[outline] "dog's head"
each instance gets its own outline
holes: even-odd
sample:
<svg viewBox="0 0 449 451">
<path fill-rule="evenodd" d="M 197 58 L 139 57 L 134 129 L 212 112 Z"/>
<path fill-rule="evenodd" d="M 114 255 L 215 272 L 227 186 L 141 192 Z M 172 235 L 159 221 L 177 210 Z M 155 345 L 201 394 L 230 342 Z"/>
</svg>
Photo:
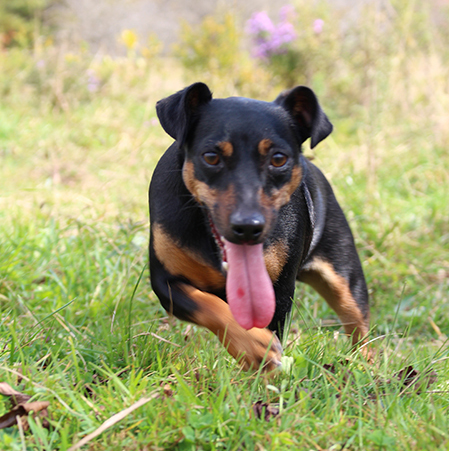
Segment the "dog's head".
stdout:
<svg viewBox="0 0 449 451">
<path fill-rule="evenodd" d="M 157 113 L 164 130 L 177 141 L 179 148 L 185 152 L 185 157 L 182 176 L 185 184 L 196 200 L 208 210 L 214 234 L 220 236 L 225 245 L 229 266 L 227 281 L 227 298 L 235 318 L 245 328 L 264 327 L 270 322 L 274 312 L 274 299 L 273 288 L 265 267 L 262 246 L 266 238 L 274 228 L 280 208 L 288 203 L 301 182 L 303 174 L 300 162 L 301 144 L 310 137 L 312 148 L 332 132 L 332 125 L 322 110 L 313 91 L 306 87 L 300 86 L 282 94 L 272 103 L 237 97 L 222 99 L 213 99 L 209 89 L 204 83 L 196 83 L 157 103 Z M 257 300 L 262 297 L 270 299 L 263 305 Z"/>
<path fill-rule="evenodd" d="M 185 152 L 183 175 L 184 182 L 197 201 L 206 206 L 219 233 L 229 241 L 238 244 L 247 243 L 252 244 L 262 242 L 273 226 L 279 209 L 288 202 L 302 180 L 302 169 L 298 162 L 302 143 L 310 137 L 312 148 L 331 133 L 332 125 L 322 110 L 313 91 L 306 87 L 300 86 L 283 93 L 272 103 L 243 98 L 213 99 L 209 89 L 204 83 L 196 83 L 158 102 L 157 113 L 163 128 Z"/>
</svg>

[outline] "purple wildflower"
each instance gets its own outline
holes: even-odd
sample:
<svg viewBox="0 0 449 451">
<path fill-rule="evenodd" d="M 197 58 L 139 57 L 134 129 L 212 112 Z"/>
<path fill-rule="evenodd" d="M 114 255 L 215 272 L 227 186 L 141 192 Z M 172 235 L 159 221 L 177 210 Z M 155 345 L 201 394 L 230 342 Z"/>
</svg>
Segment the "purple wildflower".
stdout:
<svg viewBox="0 0 449 451">
<path fill-rule="evenodd" d="M 280 10 L 279 15 L 281 22 L 284 22 L 295 17 L 296 13 L 295 9 L 293 5 L 284 5 Z"/>
<path fill-rule="evenodd" d="M 98 90 L 100 86 L 100 80 L 93 69 L 87 69 L 86 73 L 88 77 L 87 82 L 87 87 L 88 91 L 93 93 L 94 92 L 98 91 Z"/>
<path fill-rule="evenodd" d="M 158 119 L 154 118 L 153 118 L 150 120 L 144 121 L 143 125 L 148 128 L 155 126 L 157 126 L 159 123 Z"/>
<path fill-rule="evenodd" d="M 283 22 L 278 25 L 278 26 L 273 34 L 273 39 L 275 39 L 279 41 L 279 46 L 285 43 L 288 43 L 292 41 L 297 37 L 296 33 L 292 24 L 288 22 Z"/>
<path fill-rule="evenodd" d="M 273 55 L 285 53 L 288 50 L 286 45 L 294 40 L 297 35 L 292 24 L 286 19 L 293 14 L 294 10 L 290 4 L 282 8 L 280 14 L 281 22 L 275 26 L 265 11 L 254 13 L 248 21 L 246 28 L 247 32 L 253 36 L 255 46 L 253 52 L 253 56 L 260 59 L 266 59 Z"/>
<path fill-rule="evenodd" d="M 313 24 L 313 29 L 316 34 L 320 34 L 323 30 L 324 22 L 322 19 L 316 19 Z"/>
<path fill-rule="evenodd" d="M 264 32 L 271 33 L 275 28 L 271 20 L 268 15 L 265 11 L 261 11 L 253 14 L 247 22 L 246 26 L 247 25 L 246 29 L 249 34 L 253 35 L 257 35 Z"/>
<path fill-rule="evenodd" d="M 268 58 L 269 48 L 267 44 L 263 42 L 260 42 L 259 44 L 255 46 L 253 53 L 253 56 L 260 59 L 266 59 Z"/>
</svg>

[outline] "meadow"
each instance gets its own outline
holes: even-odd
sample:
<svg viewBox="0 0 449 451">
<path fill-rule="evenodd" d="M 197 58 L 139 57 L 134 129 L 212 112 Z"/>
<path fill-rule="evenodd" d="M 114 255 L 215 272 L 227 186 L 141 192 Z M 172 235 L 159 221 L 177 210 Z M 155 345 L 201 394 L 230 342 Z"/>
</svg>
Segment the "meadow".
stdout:
<svg viewBox="0 0 449 451">
<path fill-rule="evenodd" d="M 128 30 L 121 35 L 126 56 L 92 55 L 86 46 L 75 48 L 53 43 L 47 36 L 35 37 L 32 48 L 12 47 L 0 50 L 0 401 L 0 449 L 11 450 L 301 450 L 449 450 L 449 96 L 449 10 L 441 10 L 437 18 L 418 2 L 393 1 L 369 4 L 356 19 L 346 23 L 326 3 L 293 2 L 301 13 L 289 16 L 297 37 L 284 45 L 286 51 L 260 60 L 251 55 L 244 24 L 233 14 L 206 18 L 199 28 L 184 25 L 178 46 L 163 54 L 155 37 L 145 42 Z M 373 363 L 367 362 L 359 352 L 352 352 L 333 311 L 309 288 L 298 284 L 290 328 L 284 343 L 284 369 L 273 375 L 242 371 L 210 332 L 168 317 L 151 289 L 147 264 L 148 228 L 147 190 L 154 166 L 171 141 L 158 124 L 154 102 L 197 80 L 208 82 L 216 97 L 243 95 L 270 101 L 293 84 L 306 84 L 314 89 L 335 128 L 332 135 L 311 152 L 307 142 L 303 150 L 327 175 L 350 222 L 370 289 Z M 35 416 L 10 411 L 17 402 L 4 385 L 30 397 L 27 402 L 43 402 Z M 75 444 L 105 424 L 104 430 L 80 448 Z M 323 22 L 320 30 L 311 26 L 318 17 Z"/>
</svg>

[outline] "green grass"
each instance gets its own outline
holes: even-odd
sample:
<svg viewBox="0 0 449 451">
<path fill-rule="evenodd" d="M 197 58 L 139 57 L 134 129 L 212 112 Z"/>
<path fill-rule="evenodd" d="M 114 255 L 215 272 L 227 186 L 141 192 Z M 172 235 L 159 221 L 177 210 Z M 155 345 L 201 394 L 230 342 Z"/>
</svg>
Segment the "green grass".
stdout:
<svg viewBox="0 0 449 451">
<path fill-rule="evenodd" d="M 449 285 L 449 168 L 447 114 L 449 91 L 445 49 L 434 44 L 408 52 L 406 42 L 417 43 L 411 39 L 367 62 L 366 80 L 343 57 L 337 71 L 349 73 L 326 84 L 325 73 L 318 72 L 312 83 L 336 131 L 315 150 L 304 149 L 331 180 L 352 227 L 370 289 L 374 362 L 370 365 L 358 353 L 352 354 L 334 313 L 310 288 L 298 286 L 290 331 L 286 338 L 284 371 L 269 378 L 260 373 L 244 373 L 211 333 L 167 317 L 151 289 L 147 265 L 148 220 L 147 190 L 153 167 L 170 141 L 155 121 L 154 102 L 191 81 L 194 75 L 169 58 L 153 61 L 131 56 L 122 60 L 95 59 L 83 52 L 67 55 L 57 48 L 38 48 L 31 52 L 15 49 L 0 53 L 0 252 L 0 380 L 40 401 L 50 401 L 50 430 L 43 428 L 40 419 L 30 419 L 30 430 L 23 433 L 16 426 L 0 430 L 0 450 L 66 450 L 115 414 L 156 392 L 157 396 L 88 443 L 83 449 L 96 450 L 312 450 L 445 450 L 449 448 L 449 317 L 447 313 Z M 237 89 L 222 72 L 204 74 L 217 96 L 252 93 L 263 99 L 272 99 L 282 87 L 273 82 L 256 85 L 251 77 Z M 86 90 L 86 70 L 93 67 L 101 79 L 101 88 L 93 93 Z M 400 380 L 399 371 L 412 365 L 420 381 Z M 267 421 L 256 414 L 258 400 L 270 407 Z M 0 395 L 0 416 L 10 410 L 10 400 Z M 354 81 L 353 98 L 338 90 Z M 404 27 L 412 19 L 404 11 L 398 13 Z M 392 40 L 408 35 L 402 27 Z"/>
</svg>

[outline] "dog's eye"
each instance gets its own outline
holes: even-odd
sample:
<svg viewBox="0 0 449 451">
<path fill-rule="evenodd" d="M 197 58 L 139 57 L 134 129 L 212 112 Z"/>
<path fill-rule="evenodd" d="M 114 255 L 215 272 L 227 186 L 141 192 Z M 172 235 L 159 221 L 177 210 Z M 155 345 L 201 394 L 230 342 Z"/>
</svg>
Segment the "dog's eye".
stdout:
<svg viewBox="0 0 449 451">
<path fill-rule="evenodd" d="M 218 153 L 214 152 L 206 152 L 203 154 L 203 158 L 206 163 L 210 165 L 217 165 L 220 161 L 220 157 Z"/>
<path fill-rule="evenodd" d="M 285 154 L 278 152 L 271 157 L 271 162 L 270 160 L 271 165 L 278 168 L 284 166 L 286 163 L 288 158 Z"/>
</svg>

